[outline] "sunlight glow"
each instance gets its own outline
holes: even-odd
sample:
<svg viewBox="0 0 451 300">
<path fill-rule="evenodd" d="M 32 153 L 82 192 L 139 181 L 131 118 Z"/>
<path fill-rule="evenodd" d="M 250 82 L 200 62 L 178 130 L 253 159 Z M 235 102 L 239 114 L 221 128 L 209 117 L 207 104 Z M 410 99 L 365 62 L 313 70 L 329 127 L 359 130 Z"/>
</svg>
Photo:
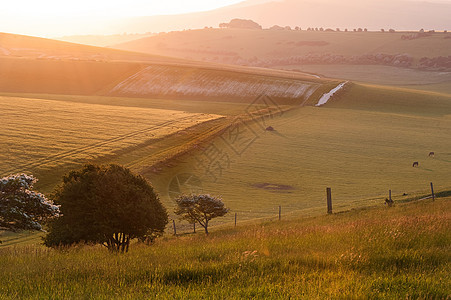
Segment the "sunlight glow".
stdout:
<svg viewBox="0 0 451 300">
<path fill-rule="evenodd" d="M 115 24 L 118 20 L 129 17 L 162 15 L 187 13 L 199 11 L 205 11 L 241 2 L 244 0 L 193 0 L 189 1 L 177 0 L 154 1 L 144 0 L 80 0 L 76 1 L 46 0 L 15 0 L 2 3 L 0 10 L 0 32 L 6 32 L 50 37 L 60 35 L 90 33 L 97 34 L 101 33 L 110 34 L 107 29 L 110 25 Z"/>
<path fill-rule="evenodd" d="M 167 14 L 177 14 L 191 12 L 208 10 L 228 5 L 235 3 L 242 2 L 242 0 L 193 0 L 189 1 L 177 0 L 156 1 L 140 0 L 131 0 L 127 1 L 121 0 L 98 0 L 94 1 L 90 0 L 66 1 L 56 0 L 42 0 L 38 1 L 32 0 L 17 0 L 2 4 L 0 15 L 21 17 L 25 16 L 32 17 L 40 16 L 53 17 L 57 16 L 62 17 L 84 17 L 88 16 L 115 17 L 144 16 Z"/>
</svg>

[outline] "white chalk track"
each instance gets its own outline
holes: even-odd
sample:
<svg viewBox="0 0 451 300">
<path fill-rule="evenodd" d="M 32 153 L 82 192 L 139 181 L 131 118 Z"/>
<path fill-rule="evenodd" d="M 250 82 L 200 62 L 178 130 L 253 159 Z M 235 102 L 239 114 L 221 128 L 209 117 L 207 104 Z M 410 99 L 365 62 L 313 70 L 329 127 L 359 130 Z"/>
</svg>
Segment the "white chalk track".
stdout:
<svg viewBox="0 0 451 300">
<path fill-rule="evenodd" d="M 344 87 L 347 83 L 348 82 L 344 82 L 342 83 L 341 83 L 336 87 L 329 92 L 324 94 L 320 99 L 316 105 L 317 107 L 326 104 L 334 94 Z"/>
</svg>

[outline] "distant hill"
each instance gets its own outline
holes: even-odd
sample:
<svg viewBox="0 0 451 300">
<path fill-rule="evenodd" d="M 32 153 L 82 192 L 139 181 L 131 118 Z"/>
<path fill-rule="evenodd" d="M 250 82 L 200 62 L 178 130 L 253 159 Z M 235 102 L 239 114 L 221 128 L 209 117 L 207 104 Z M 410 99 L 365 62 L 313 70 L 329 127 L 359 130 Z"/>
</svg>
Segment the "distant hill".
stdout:
<svg viewBox="0 0 451 300">
<path fill-rule="evenodd" d="M 96 47 L 42 38 L 0 32 L 0 58 L 13 58 L 49 60 L 66 60 L 105 61 L 163 61 L 167 62 L 171 60 L 174 61 L 180 61 L 180 59 L 176 59 L 140 53 L 134 53 L 106 48 Z"/>
<path fill-rule="evenodd" d="M 355 32 L 344 32 L 343 29 L 321 28 L 317 31 L 297 30 L 276 27 L 270 30 L 222 29 L 208 29 L 172 32 L 115 45 L 114 48 L 131 51 L 162 55 L 168 55 L 182 58 L 217 62 L 222 63 L 263 67 L 271 67 L 313 64 L 337 64 L 380 65 L 401 67 L 451 70 L 451 33 L 437 32 L 433 33 L 405 32 L 366 32 L 361 28 Z M 436 64 L 433 58 L 442 57 Z"/>
<path fill-rule="evenodd" d="M 425 1 L 405 0 L 345 0 L 341 1 L 333 0 L 277 0 L 270 1 L 248 0 L 241 3 L 210 11 L 178 15 L 143 17 L 127 19 L 117 25 L 117 32 L 145 32 L 150 31 L 155 32 L 211 27 L 217 27 L 219 23 L 228 22 L 233 18 L 251 19 L 266 28 L 276 25 L 306 28 L 311 27 L 351 28 L 366 27 L 371 30 L 387 29 L 392 28 L 399 30 L 419 30 L 419 28 L 440 30 L 451 29 L 451 2 L 438 0 Z"/>
<path fill-rule="evenodd" d="M 104 35 L 81 35 L 65 36 L 56 38 L 57 40 L 81 44 L 101 47 L 105 47 L 134 40 L 147 37 L 155 35 L 151 33 L 147 33 L 145 34 L 126 34 Z"/>
</svg>

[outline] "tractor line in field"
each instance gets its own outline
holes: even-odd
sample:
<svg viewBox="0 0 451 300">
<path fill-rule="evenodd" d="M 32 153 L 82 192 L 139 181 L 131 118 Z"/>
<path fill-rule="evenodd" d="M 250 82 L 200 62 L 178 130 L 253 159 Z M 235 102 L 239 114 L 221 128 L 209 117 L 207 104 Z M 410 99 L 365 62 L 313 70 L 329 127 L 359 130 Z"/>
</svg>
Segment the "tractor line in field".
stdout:
<svg viewBox="0 0 451 300">
<path fill-rule="evenodd" d="M 65 158 L 69 156 L 85 152 L 88 150 L 96 149 L 97 148 L 132 137 L 136 136 L 140 134 L 147 133 L 160 128 L 174 124 L 174 123 L 187 120 L 194 116 L 187 116 L 179 119 L 168 121 L 158 124 L 152 126 L 144 129 L 139 130 L 109 139 L 96 143 L 79 148 L 67 151 L 53 155 L 49 157 L 42 158 L 38 160 L 31 163 L 21 165 L 14 169 L 11 169 L 4 172 L 6 174 L 11 173 L 18 169 L 21 170 L 39 167 L 51 162 L 57 161 Z"/>
</svg>

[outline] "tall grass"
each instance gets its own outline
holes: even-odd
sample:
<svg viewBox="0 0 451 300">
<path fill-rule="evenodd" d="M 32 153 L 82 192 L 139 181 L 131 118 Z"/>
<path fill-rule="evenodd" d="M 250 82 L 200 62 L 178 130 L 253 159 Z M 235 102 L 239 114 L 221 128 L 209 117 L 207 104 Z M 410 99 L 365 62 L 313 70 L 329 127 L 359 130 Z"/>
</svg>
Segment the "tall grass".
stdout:
<svg viewBox="0 0 451 300">
<path fill-rule="evenodd" d="M 108 299 L 112 298 L 133 299 L 225 299 L 268 299 L 381 298 L 388 299 L 413 298 L 446 299 L 451 295 L 450 274 L 450 248 L 451 244 L 449 198 L 433 201 L 429 200 L 403 204 L 390 208 L 361 209 L 334 215 L 280 222 L 266 222 L 244 227 L 214 231 L 208 237 L 201 234 L 162 238 L 154 246 L 134 245 L 127 255 L 111 255 L 106 249 L 90 246 L 82 246 L 60 251 L 51 250 L 38 246 L 11 247 L 0 249 L 0 298 L 10 299 L 25 298 L 89 298 Z"/>
</svg>

